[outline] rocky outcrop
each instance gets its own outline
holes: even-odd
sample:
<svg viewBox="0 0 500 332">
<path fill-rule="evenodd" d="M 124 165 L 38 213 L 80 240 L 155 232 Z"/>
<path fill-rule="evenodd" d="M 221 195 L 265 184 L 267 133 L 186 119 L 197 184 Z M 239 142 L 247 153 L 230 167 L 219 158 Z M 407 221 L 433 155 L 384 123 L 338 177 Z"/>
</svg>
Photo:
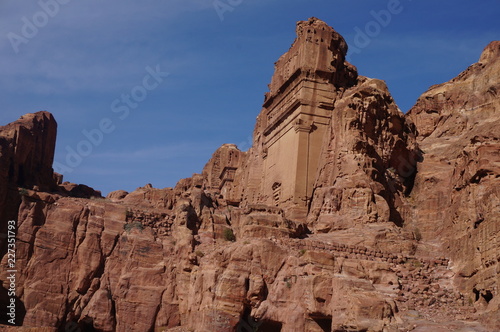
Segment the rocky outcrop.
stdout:
<svg viewBox="0 0 500 332">
<path fill-rule="evenodd" d="M 90 187 L 82 184 L 78 184 L 67 182 L 63 182 L 63 183 L 59 185 L 59 187 L 60 191 L 72 197 L 89 198 L 100 198 L 102 197 L 101 192 Z"/>
<path fill-rule="evenodd" d="M 19 208 L 23 196 L 31 193 L 37 195 L 35 191 L 50 191 L 57 187 L 52 168 L 56 138 L 57 124 L 53 116 L 47 112 L 37 112 L 39 113 L 25 115 L 15 122 L 5 126 L 0 127 L 0 257 L 3 257 L 7 250 L 8 220 L 17 220 Z M 0 306 L 5 309 L 9 303 L 8 292 L 9 287 L 0 286 Z M 17 298 L 18 317 L 21 321 L 25 311 L 23 303 Z M 7 323 L 7 316 L 1 315 L 0 323 Z M 47 194 L 39 193 L 43 198 L 50 200 Z M 7 265 L 6 263 L 2 265 L 2 272 Z"/>
<path fill-rule="evenodd" d="M 53 116 L 47 112 L 37 112 L 39 113 L 25 115 L 18 120 L 8 125 L 0 127 L 0 181 L 1 185 L 0 190 L 0 221 L 3 226 L 9 218 L 15 218 L 20 201 L 18 195 L 19 188 L 31 189 L 35 188 L 44 191 L 53 190 L 56 184 L 52 167 L 56 140 L 57 124 Z M 0 229 L 0 232 L 5 233 L 5 229 Z"/>
<path fill-rule="evenodd" d="M 411 197 L 413 205 L 412 213 L 414 225 L 419 228 L 423 238 L 434 242 L 437 248 L 451 258 L 453 269 L 457 274 L 456 283 L 474 305 L 483 310 L 498 322 L 500 303 L 498 269 L 499 264 L 500 212 L 500 115 L 500 41 L 487 45 L 479 60 L 449 82 L 432 87 L 422 95 L 408 114 L 408 118 L 417 125 L 419 144 L 424 154 L 424 159 L 418 166 L 418 171 Z"/>
<path fill-rule="evenodd" d="M 383 81 L 361 77 L 357 85 L 345 91 L 342 97 L 335 102 L 331 117 L 330 126 L 326 135 L 314 190 L 314 194 L 308 218 L 311 228 L 317 232 L 325 232 L 351 228 L 359 224 L 391 222 L 402 227 L 404 222 L 401 212 L 403 204 L 402 199 L 411 189 L 415 172 L 415 165 L 420 158 L 415 136 L 415 127 L 408 123 L 390 95 Z"/>
<path fill-rule="evenodd" d="M 219 193 L 220 197 L 219 198 L 227 204 L 238 206 L 241 200 L 242 192 L 242 183 L 238 182 L 239 178 L 236 178 L 236 173 L 244 163 L 246 159 L 246 153 L 239 150 L 235 144 L 224 144 L 215 152 L 210 160 L 205 166 L 202 173 L 203 177 L 199 183 L 200 188 L 203 183 L 204 183 L 207 189 L 213 190 Z"/>
<path fill-rule="evenodd" d="M 129 192 L 122 190 L 115 190 L 117 191 L 110 192 L 106 197 L 107 199 L 114 200 L 119 200 L 117 201 L 124 199 L 129 193 Z"/>
<path fill-rule="evenodd" d="M 1 176 L 4 183 L 8 182 L 16 185 L 20 187 L 25 187 L 31 189 L 37 185 L 41 191 L 48 191 L 53 189 L 55 183 L 52 166 L 56 140 L 57 124 L 53 116 L 47 112 L 43 111 L 23 116 L 18 120 L 6 126 L 0 127 L 1 161 L 2 171 Z"/>
<path fill-rule="evenodd" d="M 91 188 L 63 182 L 50 168 L 43 168 L 45 173 L 23 179 L 23 195 L 18 194 L 19 178 L 5 175 L 0 180 L 16 189 L 16 205 L 7 204 L 17 224 L 17 302 L 23 327 L 59 331 L 253 331 L 350 331 L 453 330 L 498 331 L 498 168 L 498 127 L 499 43 L 488 45 L 479 62 L 453 80 L 428 90 L 406 117 L 401 113 L 382 81 L 359 76 L 354 67 L 345 61 L 347 47 L 343 38 L 324 22 L 314 18 L 297 23 L 297 38 L 290 49 L 279 60 L 254 131 L 254 145 L 245 153 L 232 144 L 221 145 L 200 173 L 179 181 L 174 188 L 158 189 L 149 184 L 132 192 L 114 191 L 105 198 Z M 7 300 L 7 273 L 0 269 L 0 306 Z M 38 149 L 29 149 L 23 160 L 37 160 Z M 52 119 L 46 112 L 24 117 L 28 119 Z M 8 259 L 2 247 L 0 264 L 5 267 Z M 6 153 L 2 144 L 2 158 L 16 154 Z"/>
<path fill-rule="evenodd" d="M 243 188 L 242 197 L 242 206 L 254 204 L 264 204 L 283 208 L 287 218 L 304 222 L 311 198 L 325 132 L 329 124 L 334 102 L 348 88 L 357 83 L 357 72 L 355 67 L 345 61 L 347 45 L 344 39 L 335 30 L 319 19 L 313 18 L 297 23 L 297 37 L 289 50 L 275 63 L 275 70 L 261 111 L 257 119 L 253 137 L 253 145 L 247 153 L 247 161 L 236 174 Z"/>
</svg>

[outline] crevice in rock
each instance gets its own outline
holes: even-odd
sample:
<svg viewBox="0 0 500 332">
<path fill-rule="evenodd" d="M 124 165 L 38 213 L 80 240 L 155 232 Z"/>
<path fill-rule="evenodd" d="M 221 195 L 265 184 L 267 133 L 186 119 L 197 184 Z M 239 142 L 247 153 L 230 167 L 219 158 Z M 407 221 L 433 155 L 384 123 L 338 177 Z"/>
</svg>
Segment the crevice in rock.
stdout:
<svg viewBox="0 0 500 332">
<path fill-rule="evenodd" d="M 117 320 L 116 317 L 116 304 L 114 300 L 110 290 L 108 289 L 109 298 L 111 303 L 111 311 L 110 313 L 113 318 L 113 330 L 116 331 Z M 109 278 L 108 280 L 108 286 L 109 284 Z"/>
<path fill-rule="evenodd" d="M 332 317 L 329 317 L 322 316 L 318 317 L 312 317 L 313 321 L 321 328 L 321 331 L 326 332 L 332 332 L 332 327 L 331 329 L 332 323 Z"/>
<path fill-rule="evenodd" d="M 263 322 L 255 319 L 255 318 L 251 316 L 251 309 L 249 306 L 245 306 L 244 310 L 236 327 L 236 331 L 239 332 L 245 332 L 262 331 L 261 326 Z"/>
<path fill-rule="evenodd" d="M 486 302 L 488 303 L 493 299 L 493 295 L 491 291 L 489 290 L 484 291 L 486 292 L 481 293 L 481 295 Z"/>
<path fill-rule="evenodd" d="M 479 290 L 478 290 L 475 288 L 473 288 L 473 292 L 475 295 L 475 300 L 473 300 L 477 302 L 478 301 L 480 297 L 480 293 Z"/>
<path fill-rule="evenodd" d="M 475 184 L 479 184 L 483 178 L 488 176 L 492 172 L 488 170 L 482 169 L 481 169 L 477 171 L 471 179 L 470 182 L 471 183 Z"/>
<path fill-rule="evenodd" d="M 258 329 L 259 332 L 281 332 L 283 323 L 279 322 L 270 320 L 263 320 Z"/>
<path fill-rule="evenodd" d="M 82 244 L 86 237 L 88 224 L 88 219 L 90 211 L 88 207 L 84 207 L 81 211 L 78 217 L 74 218 L 73 221 L 73 227 L 72 229 L 74 234 L 75 240 L 74 251 L 74 255 L 78 250 L 79 246 Z M 78 237 L 78 226 L 82 221 L 86 221 L 84 225 L 85 229 L 81 232 L 83 235 L 80 240 L 76 237 Z"/>
<path fill-rule="evenodd" d="M 96 332 L 98 331 L 94 326 L 93 318 L 87 316 L 80 320 L 79 323 L 80 332 Z"/>
<path fill-rule="evenodd" d="M 160 303 L 158 305 L 155 310 L 155 312 L 153 316 L 153 323 L 151 327 L 149 328 L 149 332 L 151 332 L 155 331 L 155 323 L 157 320 L 158 315 L 162 307 L 162 302 L 163 296 L 165 292 L 165 289 L 163 289 L 159 298 L 160 299 Z M 114 304 L 113 307 L 114 309 Z"/>
<path fill-rule="evenodd" d="M 479 217 L 474 223 L 474 229 L 477 229 L 479 226 L 484 220 L 484 218 L 483 217 Z"/>
</svg>

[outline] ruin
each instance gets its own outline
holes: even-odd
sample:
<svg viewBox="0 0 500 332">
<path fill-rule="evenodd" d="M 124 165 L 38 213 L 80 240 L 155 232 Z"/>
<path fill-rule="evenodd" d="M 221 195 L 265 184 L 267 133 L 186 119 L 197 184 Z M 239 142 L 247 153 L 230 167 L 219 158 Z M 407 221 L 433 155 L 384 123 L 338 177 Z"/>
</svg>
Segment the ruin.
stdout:
<svg viewBox="0 0 500 332">
<path fill-rule="evenodd" d="M 234 183 L 236 172 L 241 165 L 244 153 L 239 150 L 235 144 L 223 144 L 213 155 L 212 157 L 205 167 L 203 173 L 207 183 L 207 188 L 219 192 L 221 198 L 225 199 L 228 204 L 234 205 L 238 205 L 241 197 L 240 198 L 239 192 L 236 192 Z"/>
<path fill-rule="evenodd" d="M 333 29 L 320 20 L 309 20 L 309 24 L 299 25 L 297 29 L 297 38 L 290 50 L 275 63 L 275 73 L 269 86 L 270 90 L 265 96 L 262 113 L 263 131 L 264 168 L 263 189 L 273 191 L 272 200 L 265 202 L 271 205 L 293 206 L 305 212 L 310 199 L 317 169 L 322 140 L 329 121 L 336 90 L 333 80 L 335 72 L 334 62 L 339 60 L 339 55 L 332 52 L 331 47 Z"/>
<path fill-rule="evenodd" d="M 265 97 L 262 110 L 258 118 L 254 138 L 254 148 L 260 149 L 262 158 L 262 176 L 259 180 L 260 184 L 252 189 L 260 191 L 258 197 L 253 202 L 282 207 L 288 210 L 290 216 L 299 220 L 306 216 L 318 168 L 319 160 L 325 133 L 330 121 L 335 99 L 345 86 L 349 86 L 356 77 L 355 70 L 346 66 L 345 57 L 347 47 L 343 38 L 324 22 L 316 18 L 312 18 L 307 21 L 298 22 L 296 31 L 297 37 L 289 51 L 280 57 L 275 64 L 275 71 Z"/>
</svg>

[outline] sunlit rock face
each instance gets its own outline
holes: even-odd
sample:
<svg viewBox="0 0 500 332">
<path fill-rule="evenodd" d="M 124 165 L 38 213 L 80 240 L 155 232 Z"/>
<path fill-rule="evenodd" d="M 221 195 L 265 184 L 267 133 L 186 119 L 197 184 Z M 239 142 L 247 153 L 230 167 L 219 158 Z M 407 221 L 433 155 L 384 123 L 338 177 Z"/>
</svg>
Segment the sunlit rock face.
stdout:
<svg viewBox="0 0 500 332">
<path fill-rule="evenodd" d="M 414 189 L 411 195 L 413 199 L 412 221 L 420 230 L 424 238 L 439 243 L 441 249 L 452 261 L 452 269 L 457 273 L 455 282 L 477 308 L 481 309 L 489 319 L 498 321 L 500 303 L 499 288 L 500 207 L 500 41 L 494 41 L 485 48 L 478 62 L 472 65 L 449 82 L 433 86 L 421 96 L 407 115 L 415 124 L 419 133 L 418 140 L 424 155 L 423 161 L 419 163 Z"/>
<path fill-rule="evenodd" d="M 438 330 L 491 331 L 500 330 L 498 285 L 499 239 L 499 74 L 500 42 L 492 42 L 481 55 L 480 61 L 447 83 L 431 87 L 406 116 L 401 113 L 383 81 L 359 76 L 355 68 L 345 61 L 347 46 L 343 38 L 323 21 L 314 18 L 297 23 L 297 37 L 290 49 L 279 59 L 255 127 L 252 147 L 244 153 L 231 143 L 219 147 L 200 173 L 179 181 L 174 188 L 157 189 L 148 184 L 130 193 L 119 189 L 103 199 L 98 191 L 83 185 L 65 183 L 52 169 L 57 123 L 47 111 L 28 115 L 0 129 L 0 233 L 5 233 L 8 220 L 16 220 L 16 300 L 19 325 L 41 331 L 281 331 L 285 332 Z M 7 305 L 9 300 L 7 272 L 1 268 L 0 306 Z M 1 266 L 7 266 L 8 257 L 5 237 L 0 237 Z"/>
<path fill-rule="evenodd" d="M 280 207 L 285 210 L 289 218 L 304 220 L 307 214 L 313 191 L 325 134 L 328 130 L 335 102 L 347 88 L 357 84 L 357 70 L 345 60 L 347 46 L 346 42 L 335 30 L 319 19 L 312 18 L 297 23 L 297 36 L 289 51 L 282 55 L 275 64 L 275 71 L 273 76 L 254 130 L 254 143 L 248 154 L 248 161 L 241 175 L 242 182 L 246 184 L 242 197 L 244 204 L 263 204 Z"/>
</svg>

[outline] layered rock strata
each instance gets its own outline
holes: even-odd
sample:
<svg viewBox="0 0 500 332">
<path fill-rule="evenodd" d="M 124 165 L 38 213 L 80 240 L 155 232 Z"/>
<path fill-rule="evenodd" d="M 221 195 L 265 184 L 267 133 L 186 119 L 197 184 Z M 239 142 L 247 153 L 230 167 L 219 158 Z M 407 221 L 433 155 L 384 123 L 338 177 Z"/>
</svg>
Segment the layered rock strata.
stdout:
<svg viewBox="0 0 500 332">
<path fill-rule="evenodd" d="M 19 175 L 21 163 L 11 163 L 13 151 L 27 151 L 20 160 L 33 160 L 40 167 L 22 179 L 4 172 L 0 183 L 13 186 L 14 204 L 4 203 L 11 211 L 0 218 L 2 228 L 8 218 L 17 220 L 17 298 L 22 328 L 76 331 L 281 331 L 286 332 L 440 330 L 494 331 L 499 329 L 498 247 L 498 130 L 499 42 L 488 45 L 479 62 L 450 82 L 432 87 L 404 117 L 382 81 L 359 76 L 355 68 L 345 61 L 347 47 L 343 38 L 321 20 L 313 18 L 297 23 L 297 38 L 290 49 L 279 60 L 255 128 L 253 146 L 245 153 L 232 144 L 221 145 L 200 173 L 179 181 L 174 188 L 158 189 L 149 184 L 129 193 L 119 189 L 104 199 L 93 189 L 52 180 L 53 136 L 45 126 L 33 127 L 28 142 L 38 142 L 37 149 L 13 149 L 13 138 L 2 141 L 1 165 L 16 165 Z M 1 270 L 0 302 L 6 302 L 7 274 Z M 24 117 L 49 124 L 55 123 L 47 112 Z M 0 128 L 0 137 L 9 137 L 15 124 Z M 5 248 L 1 248 L 1 265 L 6 266 Z M 50 145 L 42 158 L 33 155 Z"/>
<path fill-rule="evenodd" d="M 275 71 L 261 111 L 257 119 L 253 137 L 253 145 L 248 154 L 248 160 L 240 174 L 244 189 L 242 200 L 244 204 L 262 204 L 278 206 L 286 210 L 290 219 L 305 219 L 312 195 L 323 142 L 329 124 L 334 103 L 345 90 L 357 83 L 357 70 L 345 60 L 347 46 L 346 42 L 336 31 L 320 20 L 313 18 L 297 24 L 297 37 L 290 49 L 275 63 Z"/>
<path fill-rule="evenodd" d="M 409 111 L 408 116 L 416 125 L 419 132 L 418 141 L 424 155 L 423 161 L 419 163 L 414 189 L 411 194 L 412 210 L 411 222 L 419 229 L 424 239 L 431 241 L 451 259 L 453 270 L 457 273 L 456 282 L 472 303 L 481 308 L 493 319 L 499 320 L 500 298 L 498 291 L 500 284 L 499 272 L 500 254 L 500 61 L 500 42 L 496 41 L 486 47 L 478 61 L 449 82 L 433 86 L 420 97 L 414 107 Z"/>
</svg>

